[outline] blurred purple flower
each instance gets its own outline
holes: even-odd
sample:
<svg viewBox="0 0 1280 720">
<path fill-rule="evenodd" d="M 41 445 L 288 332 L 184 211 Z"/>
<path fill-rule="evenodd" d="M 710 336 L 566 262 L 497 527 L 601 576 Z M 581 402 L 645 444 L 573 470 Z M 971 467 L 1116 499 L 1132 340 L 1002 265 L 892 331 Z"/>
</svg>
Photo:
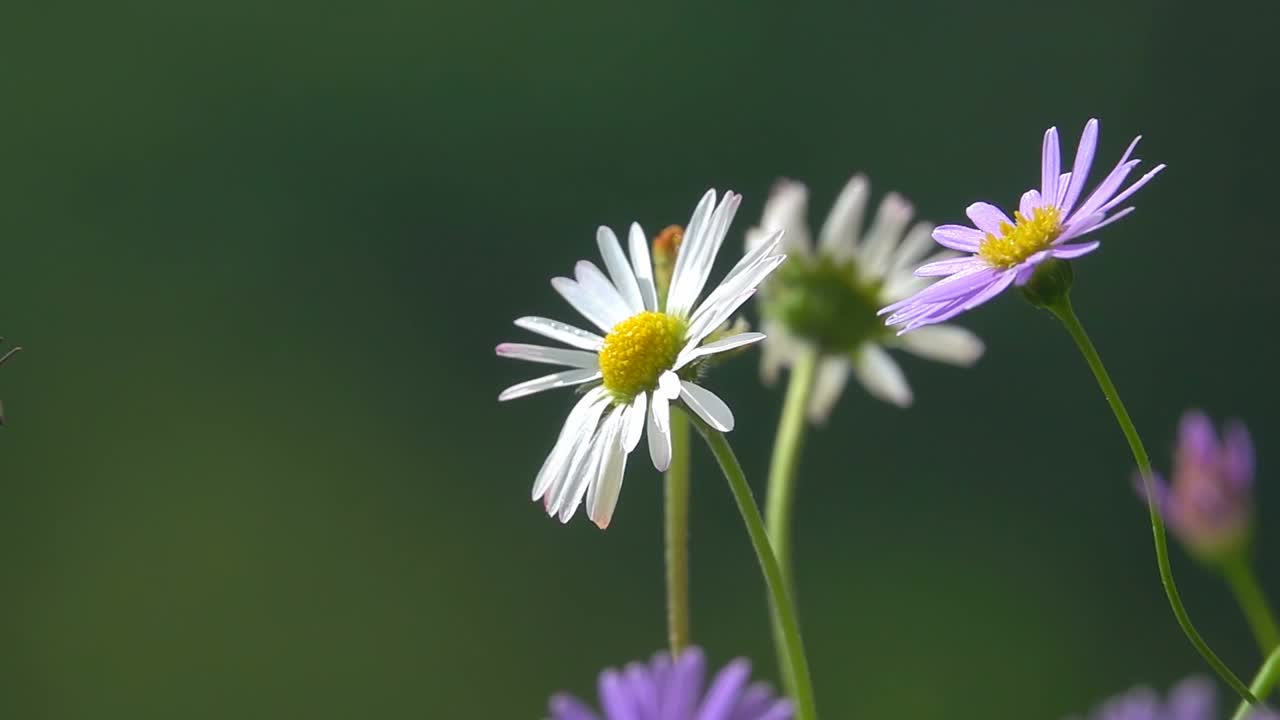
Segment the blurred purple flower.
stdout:
<svg viewBox="0 0 1280 720">
<path fill-rule="evenodd" d="M 1166 699 L 1162 699 L 1159 694 L 1147 687 L 1139 687 L 1108 699 L 1089 715 L 1089 720 L 1217 720 L 1215 687 L 1208 679 L 1200 677 L 1193 677 L 1183 681 L 1170 690 Z M 1280 720 L 1280 716 L 1269 710 L 1261 710 L 1249 715 L 1250 720 Z"/>
<path fill-rule="evenodd" d="M 962 257 L 927 263 L 915 271 L 916 276 L 945 278 L 910 297 L 882 308 L 880 314 L 889 314 L 886 325 L 901 326 L 900 334 L 922 326 L 943 322 L 992 299 L 1011 285 L 1024 286 L 1041 263 L 1052 259 L 1071 260 L 1092 252 L 1100 245 L 1099 241 L 1072 242 L 1133 212 L 1133 207 L 1111 212 L 1165 167 L 1158 165 L 1122 191 L 1124 180 L 1141 161 L 1129 158 L 1140 138 L 1135 138 L 1117 165 L 1087 197 L 1081 198 L 1097 145 L 1098 121 L 1092 118 L 1084 128 L 1070 172 L 1062 172 L 1057 128 L 1046 130 L 1042 146 L 1042 175 L 1039 190 L 1033 189 L 1023 194 L 1012 219 L 996 206 L 981 201 L 968 206 L 966 213 L 974 226 L 944 225 L 933 230 L 932 238 L 942 246 L 970 254 Z"/>
<path fill-rule="evenodd" d="M 599 680 L 599 700 L 604 713 L 598 713 L 578 699 L 566 694 L 557 694 L 551 698 L 549 706 L 551 720 L 701 720 L 790 720 L 794 714 L 790 700 L 778 699 L 767 685 L 760 683 L 748 685 L 751 664 L 742 658 L 734 661 L 719 672 L 705 689 L 706 659 L 701 650 L 689 647 L 673 662 L 668 653 L 659 653 L 649 664 L 634 662 L 620 670 L 610 668 L 601 673 Z"/>
<path fill-rule="evenodd" d="M 1202 411 L 1190 410 L 1181 419 L 1170 484 L 1157 474 L 1153 477 L 1157 505 L 1168 524 L 1181 541 L 1199 555 L 1213 557 L 1238 549 L 1247 539 L 1251 527 L 1253 511 L 1252 492 L 1255 458 L 1248 429 L 1239 421 L 1227 421 L 1220 438 L 1211 421 Z M 1134 476 L 1140 496 L 1145 496 L 1141 476 Z"/>
</svg>

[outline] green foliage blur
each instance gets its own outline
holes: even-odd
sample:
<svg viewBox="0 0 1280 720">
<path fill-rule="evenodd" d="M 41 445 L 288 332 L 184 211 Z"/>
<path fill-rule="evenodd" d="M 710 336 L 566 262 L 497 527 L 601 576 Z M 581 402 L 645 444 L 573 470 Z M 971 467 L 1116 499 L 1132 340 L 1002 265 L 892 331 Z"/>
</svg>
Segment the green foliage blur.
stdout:
<svg viewBox="0 0 1280 720">
<path fill-rule="evenodd" d="M 253 718 L 541 718 L 550 691 L 592 693 L 599 668 L 648 655 L 664 645 L 659 477 L 633 462 L 611 529 L 548 520 L 527 494 L 572 397 L 557 392 L 498 406 L 496 392 L 538 369 L 493 357 L 496 342 L 528 339 L 509 322 L 526 313 L 575 319 L 547 282 L 595 252 L 595 226 L 682 224 L 707 186 L 746 195 L 720 268 L 726 269 L 777 176 L 809 183 L 815 224 L 854 171 L 913 199 L 924 218 L 953 223 L 979 198 L 1009 204 L 1038 180 L 1040 133 L 1056 124 L 1071 148 L 1088 116 L 1103 119 L 1098 166 L 1112 164 L 1134 134 L 1145 134 L 1139 155 L 1171 168 L 1137 196 L 1138 213 L 1104 231 L 1105 250 L 1077 264 L 1075 302 L 1163 468 L 1179 413 L 1190 404 L 1248 421 L 1259 446 L 1262 580 L 1280 597 L 1280 490 L 1271 479 L 1280 462 L 1275 221 L 1276 5 L 1247 2 L 960 3 L 937 1 L 817 3 L 391 2 L 10 2 L 0 25 L 0 335 L 27 348 L 0 369 L 8 425 L 0 430 L 0 718 L 63 720 Z M 988 355 L 971 371 L 903 358 L 917 404 L 902 412 L 851 389 L 827 426 L 809 435 L 797 508 L 797 580 L 820 706 L 826 718 L 1060 718 L 1140 681 L 1163 687 L 1202 666 L 1175 626 L 1158 585 L 1145 513 L 1131 492 L 1129 452 L 1076 352 L 1051 319 L 1011 294 L 963 320 L 988 341 Z M 727 490 L 704 449 L 694 454 L 693 633 L 716 662 L 746 654 L 763 677 L 775 678 L 762 582 Z M 759 489 L 783 389 L 761 387 L 751 353 L 711 379 L 740 418 L 732 439 Z M 1225 587 L 1175 549 L 1174 565 L 1199 628 L 1238 673 L 1251 676 L 1259 657 Z"/>
</svg>

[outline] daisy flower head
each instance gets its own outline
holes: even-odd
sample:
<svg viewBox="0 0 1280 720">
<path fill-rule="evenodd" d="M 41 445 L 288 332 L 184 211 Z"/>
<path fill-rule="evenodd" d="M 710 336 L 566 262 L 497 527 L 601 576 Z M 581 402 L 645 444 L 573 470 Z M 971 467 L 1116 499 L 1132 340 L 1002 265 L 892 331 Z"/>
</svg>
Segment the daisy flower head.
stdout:
<svg viewBox="0 0 1280 720">
<path fill-rule="evenodd" d="M 1124 188 L 1124 182 L 1141 161 L 1130 157 L 1141 137 L 1135 138 L 1113 170 L 1087 195 L 1083 192 L 1097 146 L 1099 121 L 1092 119 L 1085 126 L 1070 171 L 1062 172 L 1057 128 L 1046 130 L 1042 147 L 1040 188 L 1024 192 L 1012 219 L 999 208 L 983 201 L 968 206 L 966 213 L 974 226 L 944 225 L 934 229 L 933 240 L 944 246 L 967 254 L 961 257 L 928 263 L 915 270 L 918 276 L 944 278 L 910 297 L 884 307 L 879 313 L 888 315 L 886 325 L 898 326 L 900 334 L 923 326 L 943 322 L 987 302 L 1012 285 L 1024 287 L 1040 265 L 1051 260 L 1071 260 L 1095 251 L 1101 242 L 1079 239 L 1128 215 L 1134 208 L 1115 209 L 1166 167 L 1161 163 Z"/>
<path fill-rule="evenodd" d="M 916 277 L 911 270 L 930 251 L 932 224 L 922 221 L 912 224 L 913 206 L 901 196 L 891 192 L 882 199 L 868 228 L 864 228 L 870 186 L 866 177 L 857 175 L 841 190 L 814 243 L 807 219 L 808 189 L 800 182 L 780 180 L 767 200 L 759 226 L 748 231 L 745 246 L 749 254 L 771 237 L 770 230 L 784 230 L 782 245 L 790 260 L 762 286 L 758 302 L 766 339 L 762 346 L 761 376 L 768 385 L 776 381 L 781 368 L 795 365 L 803 353 L 816 351 L 821 356 L 807 414 L 812 422 L 825 421 L 851 374 L 874 396 L 902 408 L 911 404 L 913 395 L 902 371 L 887 349 L 900 349 L 930 359 L 963 366 L 973 365 L 983 352 L 983 343 L 966 329 L 943 325 L 897 339 L 876 316 L 879 307 L 901 300 L 929 285 L 931 279 Z M 934 255 L 931 260 L 953 257 L 955 253 L 944 251 Z"/>
<path fill-rule="evenodd" d="M 729 191 L 717 202 L 715 190 L 709 190 L 697 205 L 684 232 L 665 297 L 660 297 L 646 234 L 636 222 L 629 227 L 629 258 L 613 231 L 602 225 L 596 235 L 606 271 L 585 260 L 576 264 L 574 278 L 556 277 L 550 284 L 598 333 L 542 317 L 521 317 L 514 324 L 569 347 L 503 343 L 495 349 L 499 356 L 569 368 L 509 387 L 498 396 L 501 402 L 556 388 L 581 385 L 586 388 L 567 417 L 556 442 L 535 479 L 531 497 L 543 501 L 547 513 L 567 523 L 584 501 L 589 518 L 602 529 L 609 525 L 619 495 L 628 456 L 647 434 L 650 459 L 657 470 L 664 472 L 671 460 L 670 404 L 679 403 L 714 428 L 725 433 L 734 427 L 734 416 L 725 402 L 695 381 L 709 357 L 762 340 L 761 332 L 742 332 L 707 341 L 755 291 L 758 284 L 785 259 L 778 250 L 779 233 L 740 260 L 727 276 L 704 296 L 713 263 L 742 197 Z"/>
<path fill-rule="evenodd" d="M 598 713 L 578 699 L 566 694 L 554 695 L 549 704 L 550 720 L 791 720 L 794 714 L 791 702 L 776 697 L 770 687 L 762 683 L 749 684 L 750 663 L 740 658 L 728 665 L 706 684 L 706 658 L 699 648 L 688 648 L 674 661 L 668 653 L 660 653 L 649 663 L 632 663 L 621 669 L 607 669 L 599 676 L 598 693 L 602 712 Z"/>
</svg>

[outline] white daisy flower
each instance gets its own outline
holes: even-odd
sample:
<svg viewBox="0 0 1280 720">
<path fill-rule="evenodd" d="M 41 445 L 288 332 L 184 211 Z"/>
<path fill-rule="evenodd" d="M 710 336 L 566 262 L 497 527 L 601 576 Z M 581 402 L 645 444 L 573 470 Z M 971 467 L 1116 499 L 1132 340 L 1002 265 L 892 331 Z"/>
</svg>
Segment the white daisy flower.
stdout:
<svg viewBox="0 0 1280 720">
<path fill-rule="evenodd" d="M 543 501 L 548 514 L 567 523 L 585 499 L 588 517 L 603 530 L 609 524 L 620 492 L 627 456 L 647 433 L 650 457 L 656 470 L 665 471 L 671 461 L 670 403 L 679 402 L 716 430 L 729 431 L 735 426 L 732 411 L 718 396 L 694 382 L 698 367 L 709 356 L 763 340 L 763 333 L 744 332 L 703 344 L 755 291 L 757 287 L 785 258 L 777 253 L 781 232 L 763 236 L 718 285 L 698 302 L 742 196 L 727 191 L 717 206 L 715 190 L 708 190 L 694 210 L 675 261 L 667 298 L 660 300 L 646 234 L 636 222 L 629 227 L 629 260 L 612 230 L 601 226 L 596 236 L 608 275 L 588 260 L 576 264 L 574 278 L 553 277 L 551 286 L 603 335 L 542 317 L 519 317 L 514 325 L 563 343 L 568 348 L 512 343 L 497 345 L 496 352 L 501 356 L 571 368 L 511 386 L 498 395 L 501 402 L 554 388 L 590 384 L 568 416 L 555 445 L 536 477 L 531 498 Z"/>
<path fill-rule="evenodd" d="M 746 248 L 749 256 L 777 230 L 784 230 L 783 250 L 793 259 L 761 289 L 762 330 L 769 336 L 762 350 L 762 377 L 768 385 L 776 381 L 780 368 L 793 365 L 801 354 L 815 349 L 821 354 L 807 415 L 814 422 L 824 422 L 852 373 L 871 395 L 900 407 L 910 406 L 913 396 L 903 372 L 886 349 L 897 348 L 931 359 L 967 367 L 983 354 L 983 342 L 968 330 L 953 326 L 933 326 L 896 338 L 876 315 L 879 308 L 902 299 L 925 287 L 933 278 L 917 278 L 912 272 L 920 259 L 932 246 L 932 223 L 918 222 L 907 231 L 914 208 L 896 192 L 885 196 L 864 236 L 862 229 L 869 190 L 867 178 L 858 174 L 843 189 L 824 223 L 815 249 L 807 221 L 808 188 L 796 181 L 780 180 L 766 203 L 760 226 L 747 231 Z M 940 252 L 931 261 L 949 256 Z"/>
</svg>

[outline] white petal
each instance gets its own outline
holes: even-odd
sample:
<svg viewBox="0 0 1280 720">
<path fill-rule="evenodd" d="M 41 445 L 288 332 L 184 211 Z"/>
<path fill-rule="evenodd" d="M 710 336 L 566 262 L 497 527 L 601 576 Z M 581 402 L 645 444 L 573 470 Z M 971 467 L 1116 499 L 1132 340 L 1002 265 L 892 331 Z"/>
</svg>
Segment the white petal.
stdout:
<svg viewBox="0 0 1280 720">
<path fill-rule="evenodd" d="M 819 424 L 825 423 L 843 391 L 851 370 L 851 363 L 847 358 L 840 356 L 827 356 L 822 359 L 818 367 L 813 389 L 806 414 L 812 423 Z"/>
<path fill-rule="evenodd" d="M 710 391 L 691 382 L 681 380 L 681 391 L 680 398 L 689 408 L 712 427 L 722 432 L 732 431 L 735 423 L 733 415 L 730 409 L 720 398 Z"/>
<path fill-rule="evenodd" d="M 598 351 L 603 347 L 603 338 L 597 334 L 586 331 L 565 323 L 541 317 L 528 316 L 519 318 L 513 322 L 516 326 L 583 350 Z"/>
<path fill-rule="evenodd" d="M 648 240 L 639 224 L 633 222 L 630 227 L 629 234 L 629 247 L 632 265 L 640 290 L 645 309 L 651 311 L 657 311 L 657 294 L 653 268 L 649 252 Z"/>
<path fill-rule="evenodd" d="M 544 376 L 510 386 L 501 392 L 498 398 L 500 402 L 524 397 L 551 389 L 576 385 L 591 381 L 600 378 L 602 373 L 598 370 L 586 369 L 573 369 Z"/>
<path fill-rule="evenodd" d="M 905 229 L 913 214 L 913 206 L 897 193 L 889 193 L 882 200 L 866 237 L 858 252 L 858 260 L 869 277 L 881 277 L 888 271 L 894 251 L 901 240 Z"/>
<path fill-rule="evenodd" d="M 593 440 L 593 444 L 587 461 L 573 480 L 569 493 L 562 502 L 556 513 L 561 523 L 568 523 L 581 505 L 585 496 L 592 492 L 608 449 L 605 436 L 602 431 Z"/>
<path fill-rule="evenodd" d="M 703 235 L 690 244 L 686 235 L 686 244 L 682 245 L 679 255 L 689 254 L 690 258 L 682 276 L 678 264 L 672 280 L 666 311 L 670 314 L 685 318 L 695 304 L 708 279 L 716 256 L 741 201 L 741 195 L 727 191 L 709 221 Z"/>
<path fill-rule="evenodd" d="M 811 249 L 810 234 L 807 221 L 807 188 L 801 183 L 792 180 L 782 179 L 776 183 L 765 204 L 759 228 L 766 236 L 773 231 L 784 230 L 784 247 L 786 252 L 807 255 Z"/>
<path fill-rule="evenodd" d="M 594 296 L 574 280 L 562 277 L 556 277 L 551 280 L 552 287 L 580 314 L 605 333 L 609 333 L 616 324 L 625 318 L 618 319 L 605 302 Z"/>
<path fill-rule="evenodd" d="M 662 373 L 659 378 L 659 383 L 654 395 L 659 395 L 668 401 L 673 400 L 679 397 L 681 386 L 679 376 L 674 372 L 668 370 Z"/>
<path fill-rule="evenodd" d="M 607 398 L 603 388 L 596 388 L 585 394 L 574 407 L 566 419 L 556 443 L 536 477 L 532 492 L 532 500 L 537 501 L 554 485 L 555 481 L 563 477 L 578 445 L 593 434 L 600 416 L 607 406 Z"/>
<path fill-rule="evenodd" d="M 841 260 L 848 260 L 854 257 L 862 228 L 864 214 L 869 192 L 869 183 L 865 176 L 858 174 L 847 183 L 836 200 L 820 232 L 819 252 Z"/>
<path fill-rule="evenodd" d="M 597 241 L 610 278 L 629 308 L 632 315 L 645 310 L 639 285 L 631 266 L 626 257 L 616 236 L 610 228 L 603 226 L 598 228 Z"/>
<path fill-rule="evenodd" d="M 752 227 L 747 230 L 744 236 L 744 254 L 749 254 L 755 250 L 773 234 L 759 227 Z"/>
<path fill-rule="evenodd" d="M 580 400 L 564 424 L 561 434 L 534 483 L 534 500 L 542 499 L 549 515 L 554 515 L 573 478 L 578 476 L 574 473 L 588 457 L 600 418 L 609 407 L 609 398 L 603 388 L 595 388 Z"/>
<path fill-rule="evenodd" d="M 975 334 L 964 328 L 951 325 L 934 325 L 920 328 L 899 338 L 898 342 L 905 350 L 924 358 L 966 367 L 974 364 L 984 352 L 984 344 Z"/>
<path fill-rule="evenodd" d="M 602 425 L 599 441 L 602 445 L 602 452 L 599 464 L 590 469 L 587 479 L 585 495 L 585 506 L 589 510 L 595 502 L 595 496 L 600 488 L 600 479 L 614 447 L 619 445 L 625 426 L 630 406 L 616 406 L 615 410 L 605 422 L 613 420 L 613 427 Z"/>
<path fill-rule="evenodd" d="M 598 354 L 591 352 L 519 343 L 503 343 L 494 348 L 497 355 L 525 361 L 548 364 L 561 365 L 578 368 L 591 369 L 598 369 Z"/>
<path fill-rule="evenodd" d="M 785 255 L 768 255 L 779 244 L 780 236 L 775 234 L 768 242 L 764 243 L 743 257 L 718 285 L 697 307 L 689 318 L 691 324 L 696 324 L 701 317 L 715 308 L 717 304 L 726 299 L 734 297 L 746 290 L 760 285 L 773 270 L 786 259 Z"/>
<path fill-rule="evenodd" d="M 613 437 L 606 448 L 598 478 L 593 482 L 591 496 L 587 506 L 588 517 L 602 530 L 607 529 L 616 506 L 625 474 L 626 461 L 628 452 L 624 450 L 620 437 Z"/>
<path fill-rule="evenodd" d="M 694 289 L 688 301 L 688 307 L 692 308 L 706 281 L 710 274 L 712 267 L 742 200 L 741 195 L 727 190 L 716 211 L 711 218 L 703 244 L 702 255 L 698 268 L 701 281 Z"/>
<path fill-rule="evenodd" d="M 644 428 L 647 409 L 647 393 L 642 392 L 637 394 L 629 408 L 624 420 L 622 435 L 622 445 L 627 453 L 632 452 L 638 445 Z"/>
<path fill-rule="evenodd" d="M 675 306 L 672 300 L 678 296 L 689 272 L 689 265 L 695 262 L 703 244 L 711 215 L 716 205 L 716 192 L 713 188 L 704 194 L 693 212 L 685 230 L 672 273 L 671 283 L 668 291 L 665 311 L 672 314 Z"/>
<path fill-rule="evenodd" d="M 699 319 L 692 322 L 686 334 L 687 341 L 682 351 L 690 350 L 698 345 L 705 338 L 728 320 L 736 310 L 756 293 L 757 289 L 753 288 L 732 298 L 707 306 L 708 312 L 702 314 Z"/>
<path fill-rule="evenodd" d="M 615 324 L 630 317 L 634 314 L 617 289 L 598 267 L 589 261 L 579 261 L 575 266 L 575 277 L 580 285 L 600 301 L 607 310 L 611 319 Z"/>
<path fill-rule="evenodd" d="M 893 258 L 891 265 L 891 271 L 905 269 L 917 262 L 933 245 L 931 234 L 935 226 L 931 223 L 922 221 L 915 224 L 908 232 Z"/>
<path fill-rule="evenodd" d="M 758 342 L 765 339 L 765 334 L 758 332 L 744 332 L 725 337 L 697 348 L 692 354 L 696 357 L 723 352 L 743 346 Z"/>
<path fill-rule="evenodd" d="M 774 255 L 765 258 L 746 269 L 728 278 L 704 300 L 690 318 L 690 326 L 697 325 L 708 313 L 717 313 L 724 302 L 756 288 L 787 258 L 782 255 Z"/>
<path fill-rule="evenodd" d="M 763 318 L 761 328 L 767 337 L 761 346 L 761 379 L 767 385 L 773 385 L 777 380 L 781 367 L 792 364 L 792 359 L 800 348 L 800 341 L 790 335 L 783 324 Z"/>
<path fill-rule="evenodd" d="M 721 288 L 747 270 L 755 266 L 766 259 L 766 257 L 774 255 L 781 242 L 783 235 L 782 231 L 775 231 L 762 238 L 760 242 L 743 256 L 735 265 L 720 283 Z"/>
<path fill-rule="evenodd" d="M 686 352 L 682 352 L 673 365 L 673 370 L 679 370 L 690 362 L 700 357 L 716 354 L 761 341 L 766 337 L 763 333 L 755 332 L 745 332 L 726 337 L 690 350 Z"/>
<path fill-rule="evenodd" d="M 696 337 L 698 344 L 710 334 L 715 331 L 728 321 L 739 308 L 757 292 L 757 288 L 753 288 L 721 304 L 714 314 L 708 314 L 704 319 L 699 327 L 690 329 L 690 337 Z M 697 345 L 691 341 L 690 345 Z"/>
<path fill-rule="evenodd" d="M 931 277 L 917 277 L 912 272 L 892 272 L 885 280 L 879 295 L 881 304 L 886 305 L 894 303 L 904 299 L 927 287 L 935 280 Z"/>
<path fill-rule="evenodd" d="M 567 502 L 588 476 L 586 472 L 589 468 L 593 455 L 598 444 L 599 433 L 596 426 L 585 428 L 572 448 L 572 453 L 567 462 L 563 467 L 559 476 L 551 483 L 543 497 L 544 505 L 549 516 L 555 517 L 563 505 Z"/>
<path fill-rule="evenodd" d="M 654 393 L 650 405 L 650 411 L 647 416 L 647 434 L 650 457 L 655 468 L 660 472 L 665 472 L 670 464 L 672 451 L 671 444 L 669 405 L 668 400 L 660 393 Z"/>
<path fill-rule="evenodd" d="M 854 373 L 870 394 L 877 398 L 901 407 L 908 407 L 912 401 L 912 393 L 900 368 L 885 350 L 874 344 L 865 344 L 854 361 Z"/>
<path fill-rule="evenodd" d="M 559 521 L 566 524 L 577 511 L 590 485 L 598 480 L 606 456 L 612 445 L 616 444 L 624 407 L 619 406 L 614 408 L 602 422 L 593 440 L 589 458 L 576 477 L 571 477 L 567 492 L 558 510 Z"/>
</svg>

